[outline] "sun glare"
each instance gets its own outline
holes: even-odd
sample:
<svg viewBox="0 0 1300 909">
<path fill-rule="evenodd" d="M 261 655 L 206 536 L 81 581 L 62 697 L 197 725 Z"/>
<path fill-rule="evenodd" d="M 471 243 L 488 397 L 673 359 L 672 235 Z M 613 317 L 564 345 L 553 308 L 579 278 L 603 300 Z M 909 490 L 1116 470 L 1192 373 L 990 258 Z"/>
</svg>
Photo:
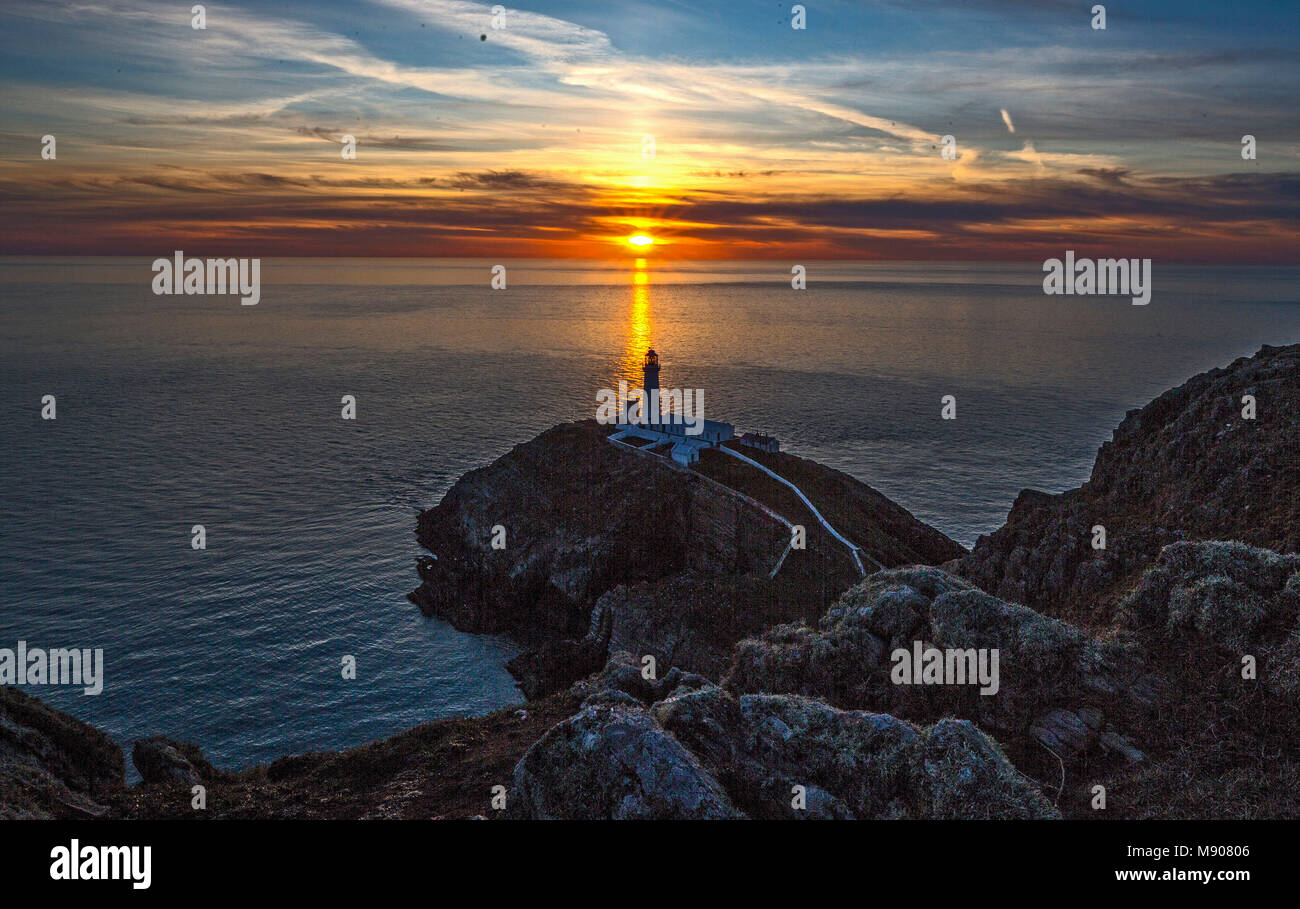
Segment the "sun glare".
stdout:
<svg viewBox="0 0 1300 909">
<path fill-rule="evenodd" d="M 634 246 L 641 247 L 645 247 L 654 244 L 654 239 L 648 236 L 641 234 L 628 237 L 628 243 Z"/>
</svg>

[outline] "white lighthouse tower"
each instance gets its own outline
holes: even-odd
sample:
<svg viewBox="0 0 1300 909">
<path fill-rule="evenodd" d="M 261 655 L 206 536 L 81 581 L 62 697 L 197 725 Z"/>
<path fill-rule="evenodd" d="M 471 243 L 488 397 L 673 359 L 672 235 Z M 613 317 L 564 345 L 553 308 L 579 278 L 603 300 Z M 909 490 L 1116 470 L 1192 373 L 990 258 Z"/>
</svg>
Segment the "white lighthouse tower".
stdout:
<svg viewBox="0 0 1300 909">
<path fill-rule="evenodd" d="M 717 448 L 734 437 L 733 424 L 703 419 L 703 390 L 696 390 L 694 398 L 698 411 L 691 413 L 689 391 L 684 393 L 679 389 L 669 389 L 668 414 L 661 413 L 661 390 L 659 382 L 660 361 L 656 351 L 650 347 L 643 358 L 642 398 L 637 419 L 633 420 L 631 402 L 617 425 L 617 431 L 609 437 L 611 441 L 636 448 L 648 454 L 654 454 L 657 449 L 668 449 L 672 461 L 682 465 L 697 463 L 701 448 Z M 626 439 L 637 439 L 651 444 L 647 446 L 629 444 Z M 675 402 L 679 410 L 672 409 Z"/>
<path fill-rule="evenodd" d="M 651 347 L 647 352 L 643 361 L 643 380 L 642 387 L 645 393 L 644 406 L 646 410 L 645 417 L 645 422 L 652 426 L 657 426 L 659 422 L 660 397 L 659 392 L 659 359 L 655 350 Z"/>
</svg>

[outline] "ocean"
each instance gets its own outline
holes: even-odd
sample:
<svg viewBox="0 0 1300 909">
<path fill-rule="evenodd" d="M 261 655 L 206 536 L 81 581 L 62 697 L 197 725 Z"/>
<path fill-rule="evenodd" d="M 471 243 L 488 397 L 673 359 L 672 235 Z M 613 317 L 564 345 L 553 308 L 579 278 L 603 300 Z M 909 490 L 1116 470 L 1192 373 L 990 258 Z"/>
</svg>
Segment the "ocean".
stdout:
<svg viewBox="0 0 1300 909">
<path fill-rule="evenodd" d="M 241 768 L 286 754 L 358 745 L 434 719 L 483 713 L 521 700 L 502 664 L 518 650 L 506 639 L 465 634 L 421 615 L 403 596 L 416 582 L 415 512 L 437 503 L 456 478 L 561 421 L 594 416 L 596 390 L 639 381 L 640 358 L 651 344 L 660 353 L 662 386 L 703 389 L 705 416 L 777 436 L 785 450 L 851 473 L 966 545 L 998 527 L 1020 488 L 1060 491 L 1086 481 L 1096 450 L 1127 411 L 1194 374 L 1269 345 L 1300 341 L 1300 269 L 1155 266 L 1151 304 L 1134 307 L 1127 297 L 1044 296 L 1039 263 L 807 263 L 807 290 L 791 289 L 789 262 L 506 262 L 507 289 L 491 289 L 491 260 L 264 260 L 260 304 L 242 307 L 237 296 L 154 296 L 148 259 L 0 259 L 0 646 L 103 648 L 105 692 L 36 686 L 26 690 L 111 734 L 122 745 L 156 732 L 198 743 L 218 767 Z M 939 418 L 944 395 L 956 398 L 956 420 Z M 40 419 L 45 395 L 55 395 L 57 419 Z M 356 420 L 341 419 L 343 395 L 356 398 Z M 192 527 L 202 524 L 207 549 L 191 548 Z M 356 661 L 356 679 L 343 679 L 342 662 Z"/>
</svg>

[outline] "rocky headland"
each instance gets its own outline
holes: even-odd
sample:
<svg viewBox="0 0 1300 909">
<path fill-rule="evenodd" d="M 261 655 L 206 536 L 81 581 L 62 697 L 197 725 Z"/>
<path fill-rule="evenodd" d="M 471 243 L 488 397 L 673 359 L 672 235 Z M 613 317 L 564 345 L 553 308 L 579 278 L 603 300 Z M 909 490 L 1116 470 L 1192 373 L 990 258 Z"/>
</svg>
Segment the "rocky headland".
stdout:
<svg viewBox="0 0 1300 909">
<path fill-rule="evenodd" d="M 101 733 L 11 689 L 0 689 L 0 811 L 6 817 L 193 817 L 191 787 L 205 785 L 208 817 L 799 818 L 1300 817 L 1300 346 L 1272 347 L 1196 377 L 1128 415 L 1101 449 L 1088 484 L 1058 495 L 1025 490 L 1001 527 L 969 552 L 847 475 L 783 453 L 753 457 L 803 490 L 828 522 L 855 545 L 865 570 L 786 487 L 722 454 L 688 470 L 609 442 L 606 428 L 587 422 L 558 426 L 462 479 L 418 521 L 420 583 L 410 597 L 422 610 L 470 631 L 507 633 L 530 647 L 511 666 L 529 702 L 480 718 L 441 721 L 350 751 L 293 756 L 238 774 L 218 771 L 193 746 L 156 737 L 136 743 L 132 757 L 145 782 L 126 787 L 122 751 Z M 969 684 L 898 684 L 892 654 L 913 648 L 999 654 L 996 694 Z M 806 526 L 807 548 L 789 549 L 791 524 Z"/>
<path fill-rule="evenodd" d="M 421 583 L 409 596 L 427 615 L 438 615 L 466 632 L 505 632 L 532 646 L 509 666 L 529 698 L 557 691 L 603 666 L 610 651 L 633 650 L 663 663 L 718 677 L 725 671 L 735 642 L 780 622 L 818 616 L 860 576 L 847 549 L 825 531 L 797 496 L 756 469 L 720 455 L 702 460 L 698 470 L 680 470 L 665 458 L 610 444 L 612 428 L 585 421 L 554 427 L 485 467 L 462 476 L 437 506 L 418 516 L 417 539 L 432 555 L 418 560 Z M 935 564 L 965 555 L 965 549 L 872 489 L 844 474 L 786 454 L 763 454 L 772 467 L 801 486 L 840 531 L 860 546 L 864 560 L 875 565 Z M 786 550 L 792 523 L 806 528 L 807 548 Z"/>
</svg>

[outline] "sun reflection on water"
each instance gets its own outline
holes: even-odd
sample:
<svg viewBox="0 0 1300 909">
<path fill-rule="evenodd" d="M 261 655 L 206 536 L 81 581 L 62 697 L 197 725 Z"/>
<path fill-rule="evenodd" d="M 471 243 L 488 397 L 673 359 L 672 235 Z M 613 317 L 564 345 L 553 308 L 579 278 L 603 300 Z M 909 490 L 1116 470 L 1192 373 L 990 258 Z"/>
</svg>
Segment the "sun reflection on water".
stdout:
<svg viewBox="0 0 1300 909">
<path fill-rule="evenodd" d="M 647 349 L 651 346 L 652 321 L 650 305 L 649 273 L 646 268 L 646 259 L 637 258 L 632 276 L 632 295 L 624 354 L 620 361 L 617 379 L 626 379 L 631 387 L 639 387 L 642 380 L 642 363 Z"/>
</svg>

